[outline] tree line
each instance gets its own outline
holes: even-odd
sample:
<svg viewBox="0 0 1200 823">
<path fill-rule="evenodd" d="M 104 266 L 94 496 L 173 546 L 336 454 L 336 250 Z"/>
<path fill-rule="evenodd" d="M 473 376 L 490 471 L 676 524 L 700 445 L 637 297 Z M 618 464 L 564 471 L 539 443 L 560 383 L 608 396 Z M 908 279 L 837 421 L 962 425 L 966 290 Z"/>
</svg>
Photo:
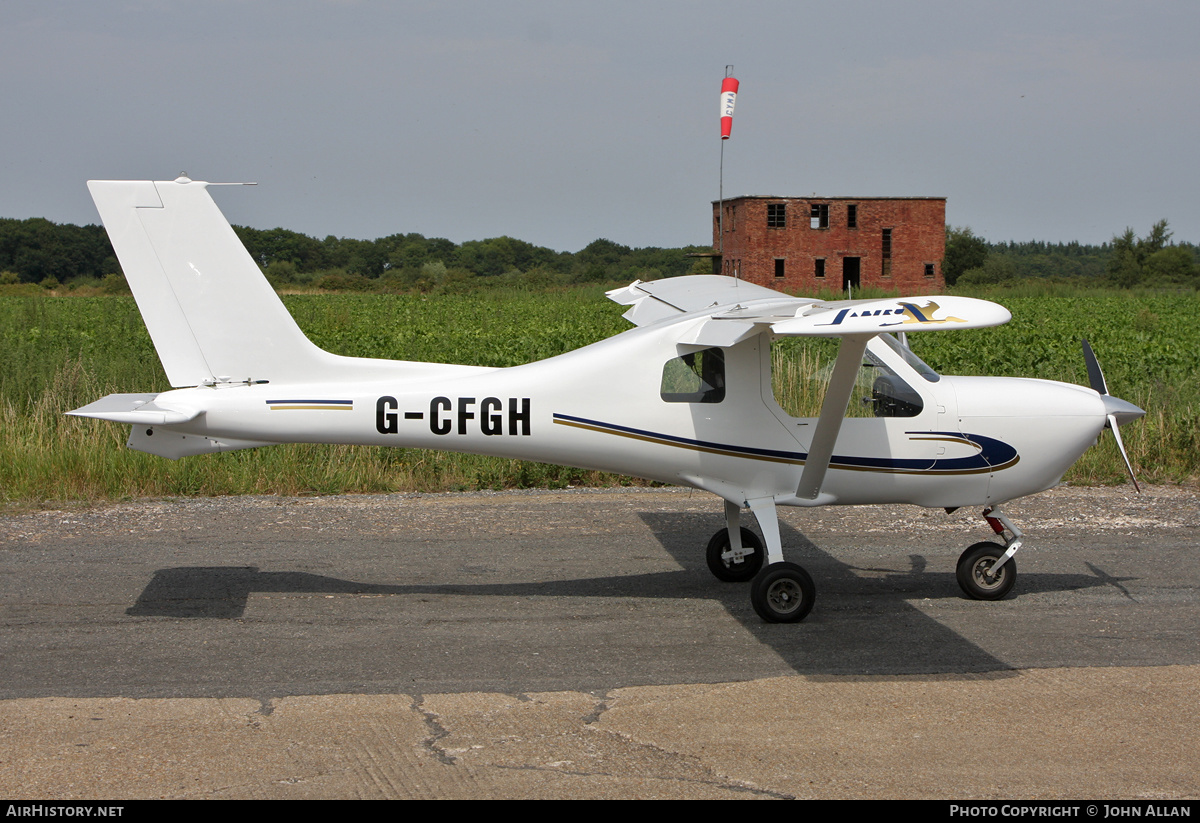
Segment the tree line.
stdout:
<svg viewBox="0 0 1200 823">
<path fill-rule="evenodd" d="M 1128 288 L 1138 286 L 1155 287 L 1200 286 L 1200 249 L 1193 243 L 1172 243 L 1168 220 L 1157 221 L 1146 236 L 1139 238 L 1130 227 L 1106 244 L 1027 242 L 990 243 L 974 234 L 969 227 L 948 227 L 943 272 L 948 285 L 989 285 L 1028 279 L 1059 279 L 1081 284 Z"/>
<path fill-rule="evenodd" d="M 410 233 L 369 240 L 328 236 L 323 240 L 280 228 L 264 230 L 235 225 L 234 230 L 275 288 L 294 286 L 341 290 L 448 291 L 484 283 L 516 283 L 537 287 L 595 282 L 628 282 L 712 271 L 709 246 L 633 248 L 601 238 L 577 252 L 560 252 L 505 236 L 461 243 Z M 1171 287 L 1200 285 L 1200 251 L 1194 243 L 1173 243 L 1167 220 L 1159 220 L 1143 238 L 1130 229 L 1103 244 L 1028 242 L 989 243 L 967 227 L 947 227 L 943 272 L 948 285 L 988 285 L 1026 279 L 1064 279 L 1082 285 Z M 97 225 L 56 224 L 43 218 L 18 219 L 0 218 L 0 283 L 35 283 L 51 288 L 61 285 L 101 285 L 112 292 L 124 289 L 121 271 L 104 228 Z"/>
<path fill-rule="evenodd" d="M 687 255 L 711 253 L 710 247 L 634 248 L 601 238 L 577 252 L 560 252 L 505 236 L 461 243 L 410 233 L 369 240 L 328 236 L 323 240 L 280 228 L 266 230 L 233 226 L 251 256 L 277 288 L 291 285 L 346 289 L 373 289 L 382 281 L 399 289 L 427 289 L 477 278 L 521 278 L 527 282 L 544 285 L 660 278 L 711 270 L 711 261 Z M 97 225 L 56 224 L 42 218 L 0 220 L 0 283 L 39 283 L 50 287 L 84 281 L 95 285 L 120 275 L 121 270 L 105 230 Z"/>
</svg>

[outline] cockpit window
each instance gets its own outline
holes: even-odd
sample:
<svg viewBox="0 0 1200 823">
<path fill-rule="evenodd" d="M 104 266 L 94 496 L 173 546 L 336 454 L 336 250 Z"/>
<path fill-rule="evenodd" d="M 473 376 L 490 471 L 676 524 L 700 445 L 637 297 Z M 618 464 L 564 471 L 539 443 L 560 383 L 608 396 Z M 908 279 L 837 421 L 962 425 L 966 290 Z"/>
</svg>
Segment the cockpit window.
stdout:
<svg viewBox="0 0 1200 823">
<path fill-rule="evenodd" d="M 928 382 L 939 382 L 940 376 L 931 367 L 914 354 L 911 350 L 904 346 L 891 334 L 882 334 L 879 338 L 898 354 Z"/>
<path fill-rule="evenodd" d="M 784 412 L 795 418 L 813 418 L 819 415 L 824 398 L 834 368 L 839 340 L 793 339 L 781 339 L 772 344 L 773 390 L 776 401 Z M 916 417 L 923 411 L 923 400 L 916 390 L 869 350 L 864 355 L 846 410 L 847 418 L 880 417 Z M 914 366 L 927 380 L 937 380 L 937 374 L 913 356 Z M 882 335 L 884 339 L 892 343 L 890 336 Z"/>
<path fill-rule="evenodd" d="M 863 406 L 869 409 L 872 416 L 879 417 L 917 417 L 923 409 L 923 402 L 919 394 L 901 378 L 868 351 L 865 355 L 863 366 L 860 375 L 859 386 L 863 383 L 864 376 L 871 380 L 870 396 L 856 392 L 851 400 L 852 404 L 856 397 Z M 891 335 L 884 335 L 888 341 L 892 341 Z"/>
<path fill-rule="evenodd" d="M 725 396 L 725 362 L 723 349 L 708 348 L 670 360 L 664 365 L 659 395 L 665 402 L 682 403 L 721 403 Z"/>
</svg>

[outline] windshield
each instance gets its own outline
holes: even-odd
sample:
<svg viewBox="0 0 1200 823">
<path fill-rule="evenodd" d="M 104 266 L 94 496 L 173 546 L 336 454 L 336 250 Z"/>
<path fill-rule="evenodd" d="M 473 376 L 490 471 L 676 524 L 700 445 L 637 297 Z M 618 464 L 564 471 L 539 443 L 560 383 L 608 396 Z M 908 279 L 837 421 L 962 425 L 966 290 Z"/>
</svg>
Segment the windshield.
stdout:
<svg viewBox="0 0 1200 823">
<path fill-rule="evenodd" d="M 883 341 L 895 352 L 923 378 L 929 382 L 938 382 L 941 378 L 932 368 L 918 357 L 909 349 L 901 345 L 893 334 L 882 334 L 878 337 Z"/>
</svg>

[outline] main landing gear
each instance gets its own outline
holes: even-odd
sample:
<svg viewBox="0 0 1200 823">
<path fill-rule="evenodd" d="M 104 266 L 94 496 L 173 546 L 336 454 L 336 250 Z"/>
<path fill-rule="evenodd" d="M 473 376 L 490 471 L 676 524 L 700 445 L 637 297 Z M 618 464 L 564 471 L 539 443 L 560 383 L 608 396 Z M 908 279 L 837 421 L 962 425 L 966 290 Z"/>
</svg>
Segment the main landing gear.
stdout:
<svg viewBox="0 0 1200 823">
<path fill-rule="evenodd" d="M 755 514 L 766 538 L 766 548 L 758 535 L 740 525 L 741 506 L 725 502 L 727 527 L 717 532 L 710 540 L 706 549 L 706 557 L 709 569 L 718 579 L 727 582 L 751 582 L 751 602 L 755 611 L 764 621 L 774 623 L 799 622 L 809 614 L 815 601 L 815 586 L 810 575 L 799 565 L 783 561 L 781 543 L 774 501 L 768 498 L 748 501 L 748 505 Z"/>
<path fill-rule="evenodd" d="M 995 533 L 1006 541 L 1003 545 L 988 541 L 972 544 L 960 557 L 957 564 L 956 575 L 959 585 L 968 597 L 980 600 L 998 600 L 1004 598 L 1015 585 L 1017 571 L 1013 557 L 1022 544 L 1022 532 L 996 507 L 989 507 L 983 511 L 983 515 Z M 1004 536 L 1006 530 L 1012 535 L 1011 539 Z"/>
<path fill-rule="evenodd" d="M 758 535 L 749 529 L 740 527 L 741 545 L 737 548 L 732 547 L 730 537 L 731 532 L 728 528 L 719 530 L 710 540 L 706 548 L 706 558 L 709 569 L 719 580 L 726 582 L 743 582 L 753 579 L 758 573 L 762 566 L 765 554 L 762 542 Z"/>
<path fill-rule="evenodd" d="M 763 568 L 766 552 L 758 535 L 746 528 L 740 527 L 741 547 L 731 547 L 730 529 L 720 529 L 710 540 L 706 549 L 706 557 L 709 569 L 720 580 L 726 582 L 751 582 L 751 603 L 756 613 L 766 622 L 779 623 L 801 621 L 810 612 L 815 601 L 815 586 L 809 573 L 799 565 L 788 562 L 775 562 Z"/>
<path fill-rule="evenodd" d="M 815 601 L 815 586 L 808 572 L 799 565 L 788 562 L 770 564 L 754 580 L 751 586 L 751 602 L 755 611 L 764 621 L 774 623 L 797 622 L 803 620 L 811 610 Z"/>
</svg>

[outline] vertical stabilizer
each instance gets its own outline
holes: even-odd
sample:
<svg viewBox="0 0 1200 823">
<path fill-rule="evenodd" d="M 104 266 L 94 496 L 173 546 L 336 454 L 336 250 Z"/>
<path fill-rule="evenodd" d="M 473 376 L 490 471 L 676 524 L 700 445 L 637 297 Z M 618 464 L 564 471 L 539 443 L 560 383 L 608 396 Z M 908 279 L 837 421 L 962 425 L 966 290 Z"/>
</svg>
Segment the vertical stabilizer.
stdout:
<svg viewBox="0 0 1200 823">
<path fill-rule="evenodd" d="M 345 360 L 320 350 L 305 337 L 206 190 L 210 184 L 181 177 L 173 181 L 89 181 L 88 186 L 172 386 L 192 386 L 214 380 L 256 380 L 283 381 L 310 380 L 337 375 L 337 361 Z"/>
</svg>

